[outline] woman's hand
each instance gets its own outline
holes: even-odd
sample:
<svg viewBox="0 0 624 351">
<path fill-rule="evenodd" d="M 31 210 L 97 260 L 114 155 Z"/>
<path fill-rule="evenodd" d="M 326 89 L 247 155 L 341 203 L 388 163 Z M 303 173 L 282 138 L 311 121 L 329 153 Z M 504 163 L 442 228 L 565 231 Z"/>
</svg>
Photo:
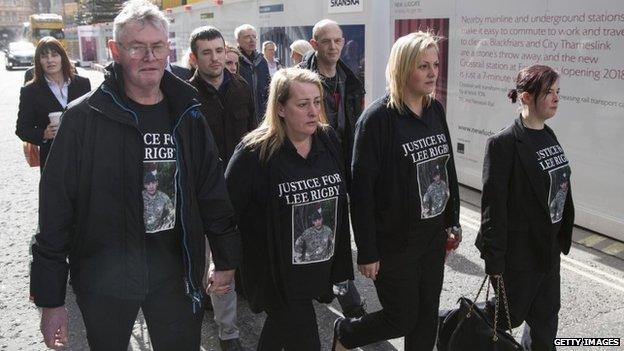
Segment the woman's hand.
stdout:
<svg viewBox="0 0 624 351">
<path fill-rule="evenodd" d="M 380 265 L 379 261 L 376 262 L 368 264 L 358 265 L 358 269 L 360 273 L 364 276 L 373 280 L 376 280 L 377 275 L 380 267 Z"/>
<path fill-rule="evenodd" d="M 57 133 L 58 129 L 58 125 L 52 125 L 50 122 L 44 131 L 44 134 L 43 139 L 49 140 L 50 139 L 54 139 Z"/>
<path fill-rule="evenodd" d="M 462 229 L 463 228 L 454 226 L 446 229 L 447 235 L 447 241 L 453 241 L 453 246 L 449 249 L 453 250 L 457 249 L 462 240 Z"/>
</svg>

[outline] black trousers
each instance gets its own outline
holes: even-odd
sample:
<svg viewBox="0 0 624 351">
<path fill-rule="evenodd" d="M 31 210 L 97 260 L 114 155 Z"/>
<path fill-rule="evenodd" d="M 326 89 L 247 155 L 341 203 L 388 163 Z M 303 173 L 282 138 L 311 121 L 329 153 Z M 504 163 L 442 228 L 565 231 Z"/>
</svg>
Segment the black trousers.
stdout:
<svg viewBox="0 0 624 351">
<path fill-rule="evenodd" d="M 354 348 L 380 341 L 405 336 L 405 350 L 432 350 L 436 338 L 438 315 L 439 299 L 443 281 L 444 263 L 444 238 L 441 230 L 437 230 L 432 234 L 430 243 L 425 247 L 408 244 L 406 252 L 386 256 L 380 260 L 380 270 L 375 284 L 379 300 L 383 309 L 365 316 L 359 319 L 346 320 L 340 325 L 339 335 L 341 343 L 348 348 Z"/>
<path fill-rule="evenodd" d="M 180 284 L 169 283 L 149 293 L 145 300 L 132 300 L 120 299 L 100 294 L 82 293 L 77 293 L 77 302 L 82 314 L 86 328 L 88 343 L 91 350 L 122 351 L 127 350 L 132 329 L 139 310 L 142 309 L 147 325 L 152 345 L 154 350 L 199 350 L 200 345 L 203 310 L 199 309 L 198 313 L 193 313 L 191 299 L 185 295 L 180 279 Z"/>
<path fill-rule="evenodd" d="M 550 271 L 545 273 L 541 272 L 506 270 L 503 275 L 503 280 L 507 295 L 512 327 L 518 327 L 525 320 L 527 324 L 523 332 L 522 343 L 526 350 L 539 351 L 548 351 L 555 350 L 554 341 L 557 335 L 558 323 L 558 315 L 560 308 L 560 260 L 558 256 Z M 498 321 L 501 329 L 509 329 L 503 301 L 500 299 Z M 487 307 L 489 314 L 493 316 L 495 297 L 489 301 Z"/>
<path fill-rule="evenodd" d="M 347 316 L 352 315 L 362 308 L 363 308 L 363 303 L 360 295 L 355 285 L 353 280 L 349 280 L 347 284 L 348 288 L 345 295 L 338 295 L 337 298 L 343 312 Z"/>
<path fill-rule="evenodd" d="M 315 311 L 311 300 L 290 300 L 287 307 L 280 309 L 267 311 L 267 316 L 261 333 L 257 351 L 281 351 L 282 349 L 286 351 L 320 351 L 320 341 Z"/>
</svg>

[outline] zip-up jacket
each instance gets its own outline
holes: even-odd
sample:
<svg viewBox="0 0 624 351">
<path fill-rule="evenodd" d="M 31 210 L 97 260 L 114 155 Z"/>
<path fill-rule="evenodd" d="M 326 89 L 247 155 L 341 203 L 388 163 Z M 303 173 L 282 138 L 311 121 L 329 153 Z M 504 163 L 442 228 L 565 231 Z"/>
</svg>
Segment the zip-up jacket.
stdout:
<svg viewBox="0 0 624 351">
<path fill-rule="evenodd" d="M 200 109 L 207 120 L 216 143 L 224 165 L 228 164 L 236 146 L 244 135 L 256 128 L 253 98 L 247 82 L 237 74 L 232 74 L 224 69 L 224 80 L 218 91 L 201 77 L 197 70 L 189 82 L 200 92 L 198 97 L 202 105 Z"/>
<path fill-rule="evenodd" d="M 341 58 L 337 63 L 337 69 L 345 73 L 346 78 L 344 84 L 344 97 L 345 107 L 344 105 L 345 119 L 344 132 L 339 136 L 342 143 L 343 155 L 345 162 L 345 169 L 347 173 L 347 179 L 350 180 L 350 175 L 354 140 L 355 126 L 363 110 L 364 104 L 365 90 L 362 83 Z M 314 50 L 305 56 L 298 66 L 318 73 L 318 66 L 317 59 Z M 331 90 L 324 84 L 324 89 L 325 109 L 329 108 L 328 99 L 334 99 L 326 93 Z M 337 130 L 337 126 L 332 126 Z"/>
<path fill-rule="evenodd" d="M 40 231 L 32 248 L 33 258 L 31 269 L 31 294 L 38 307 L 56 307 L 64 304 L 67 276 L 70 271 L 73 289 L 79 293 L 97 293 L 124 299 L 143 299 L 147 293 L 148 285 L 144 220 L 142 195 L 144 146 L 136 115 L 128 106 L 122 83 L 120 65 L 113 64 L 108 67 L 109 75 L 99 88 L 72 103 L 65 113 L 41 180 L 39 214 Z M 195 89 L 166 71 L 160 84 L 168 103 L 174 127 L 171 133 L 176 147 L 177 172 L 175 182 L 180 203 L 180 216 L 185 286 L 195 308 L 201 305 L 201 285 L 205 264 L 205 234 L 209 240 L 217 271 L 237 268 L 239 261 L 240 241 L 215 144 L 205 119 L 199 110 Z"/>
<path fill-rule="evenodd" d="M 243 50 L 239 48 L 242 54 L 239 58 L 239 67 L 238 74 L 244 78 L 251 88 L 254 99 L 254 107 L 256 114 L 256 124 L 259 124 L 263 119 L 266 108 L 271 78 L 267 62 L 263 55 L 260 54 L 256 51 L 253 52 L 251 58 L 245 55 Z"/>
</svg>

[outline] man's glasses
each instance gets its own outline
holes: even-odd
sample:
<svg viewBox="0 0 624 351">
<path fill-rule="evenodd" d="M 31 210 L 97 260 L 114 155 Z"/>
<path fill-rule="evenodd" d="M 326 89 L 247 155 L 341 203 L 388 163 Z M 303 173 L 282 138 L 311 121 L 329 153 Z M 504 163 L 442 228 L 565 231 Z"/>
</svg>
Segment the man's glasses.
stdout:
<svg viewBox="0 0 624 351">
<path fill-rule="evenodd" d="M 163 44 L 157 44 L 152 46 L 142 45 L 133 45 L 129 47 L 126 47 L 120 43 L 118 43 L 119 46 L 128 52 L 129 56 L 134 59 L 142 59 L 151 51 L 152 55 L 157 59 L 162 59 L 166 57 L 169 53 L 169 49 L 167 45 Z"/>
</svg>

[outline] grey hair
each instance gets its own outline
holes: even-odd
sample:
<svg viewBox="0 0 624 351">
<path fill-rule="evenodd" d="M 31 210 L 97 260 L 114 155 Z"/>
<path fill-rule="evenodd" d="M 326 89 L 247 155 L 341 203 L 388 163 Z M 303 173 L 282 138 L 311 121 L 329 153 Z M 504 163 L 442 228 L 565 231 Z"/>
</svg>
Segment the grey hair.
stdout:
<svg viewBox="0 0 624 351">
<path fill-rule="evenodd" d="M 305 40 L 300 39 L 295 41 L 290 45 L 290 49 L 295 52 L 303 56 L 308 52 L 313 50 L 313 48 L 309 42 Z"/>
<path fill-rule="evenodd" d="M 315 24 L 312 30 L 312 38 L 318 41 L 318 37 L 323 28 L 324 27 L 328 25 L 333 25 L 331 24 L 338 26 L 339 29 L 340 27 L 337 22 L 334 21 L 329 19 L 325 19 L 321 20 Z"/>
<path fill-rule="evenodd" d="M 255 27 L 249 24 L 243 24 L 235 28 L 234 32 L 234 36 L 238 41 L 241 31 L 248 30 L 252 30 L 257 33 L 257 31 Z"/>
<path fill-rule="evenodd" d="M 263 53 L 267 45 L 273 45 L 276 50 L 277 50 L 277 46 L 274 42 L 269 40 L 270 41 L 264 41 L 262 44 L 262 49 Z"/>
<path fill-rule="evenodd" d="M 113 25 L 113 37 L 115 41 L 119 41 L 124 33 L 124 29 L 127 24 L 131 22 L 138 22 L 144 25 L 149 24 L 157 28 L 161 26 L 168 37 L 168 31 L 169 25 L 168 20 L 163 13 L 159 10 L 157 6 L 145 0 L 132 0 L 124 3 L 121 12 L 115 17 Z"/>
</svg>

